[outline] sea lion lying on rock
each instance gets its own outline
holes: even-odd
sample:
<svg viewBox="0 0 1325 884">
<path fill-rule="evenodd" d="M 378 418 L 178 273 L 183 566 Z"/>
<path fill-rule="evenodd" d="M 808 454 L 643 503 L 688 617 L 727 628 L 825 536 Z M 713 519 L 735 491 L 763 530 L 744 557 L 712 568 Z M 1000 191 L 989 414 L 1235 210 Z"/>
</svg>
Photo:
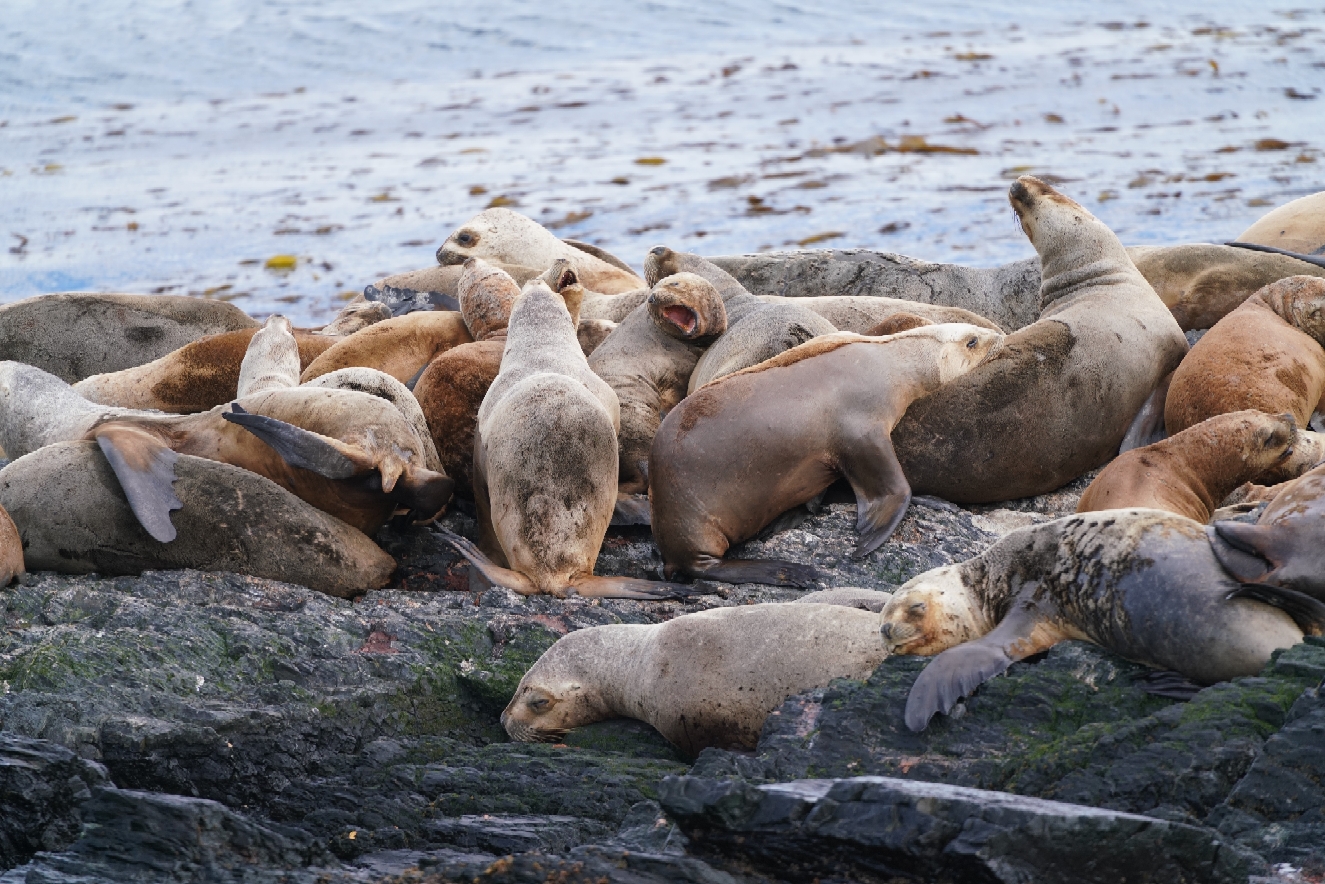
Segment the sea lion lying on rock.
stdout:
<svg viewBox="0 0 1325 884">
<path fill-rule="evenodd" d="M 768 306 L 750 313 L 724 332 L 701 356 L 690 376 L 687 389 L 688 394 L 710 382 L 764 361 L 817 337 L 838 331 L 832 323 L 802 305 L 790 303 Z"/>
<path fill-rule="evenodd" d="M 1159 382 L 1175 368 L 1188 349 L 1182 330 L 1131 261 L 1115 235 L 1085 209 L 1037 179 L 1024 175 L 1010 187 L 1009 198 L 1042 262 L 1044 312 L 1038 321 L 1007 336 L 998 351 L 974 370 L 912 405 L 894 429 L 893 440 L 902 468 L 914 491 L 962 503 L 983 503 L 1027 497 L 1049 492 L 1114 457 L 1133 419 Z"/>
<path fill-rule="evenodd" d="M 921 672 L 908 697 L 905 718 L 909 728 L 923 731 L 936 711 L 947 713 L 966 695 L 1013 664 L 1069 639 L 1090 641 L 1134 662 L 1176 672 L 1201 685 L 1259 673 L 1275 650 L 1301 642 L 1304 632 L 1318 634 L 1325 625 L 1325 605 L 1291 605 L 1291 614 L 1251 598 L 1222 568 L 1200 523 L 1160 510 L 1128 509 L 1076 515 L 1013 531 L 976 558 L 923 573 L 899 588 L 883 610 L 881 632 L 892 654 L 939 655 Z"/>
<path fill-rule="evenodd" d="M 647 722 L 691 758 L 707 747 L 750 751 L 756 745 L 765 719 L 788 697 L 824 685 L 836 678 L 866 679 L 887 655 L 879 636 L 879 615 L 838 604 L 761 604 L 749 606 L 725 607 L 684 615 L 657 625 L 608 625 L 574 631 L 555 642 L 524 676 L 500 719 L 510 737 L 520 742 L 558 742 L 573 728 L 612 718 L 629 717 Z"/>
<path fill-rule="evenodd" d="M 103 452 L 93 442 L 64 442 L 51 445 L 14 460 L 0 472 L 0 503 L 14 514 L 31 568 L 69 573 L 138 574 L 146 570 L 183 568 L 240 573 L 307 586 L 344 599 L 387 584 L 396 562 L 360 531 L 308 504 L 255 472 L 207 459 L 180 454 L 172 465 L 172 493 L 182 506 L 172 517 L 178 533 L 170 543 L 153 538 L 140 524 Z"/>
<path fill-rule="evenodd" d="M 817 339 L 701 388 L 669 413 L 656 435 L 649 462 L 653 535 L 666 563 L 666 572 L 726 581 L 802 585 L 813 577 L 813 569 L 787 562 L 722 559 L 731 545 L 751 537 L 785 511 L 810 500 L 842 476 L 851 484 L 857 498 L 858 558 L 874 550 L 888 538 L 905 513 L 912 495 L 890 440 L 891 429 L 912 403 L 971 371 L 995 350 L 1004 336 L 976 326 L 954 324 L 923 327 L 881 339 L 840 332 Z"/>
<path fill-rule="evenodd" d="M 255 329 L 261 324 L 227 302 L 182 296 L 80 293 L 65 293 L 38 296 L 0 306 L 0 360 L 13 360 L 32 365 L 71 383 L 93 375 L 109 373 L 147 363 L 204 336 L 244 329 Z"/>
</svg>

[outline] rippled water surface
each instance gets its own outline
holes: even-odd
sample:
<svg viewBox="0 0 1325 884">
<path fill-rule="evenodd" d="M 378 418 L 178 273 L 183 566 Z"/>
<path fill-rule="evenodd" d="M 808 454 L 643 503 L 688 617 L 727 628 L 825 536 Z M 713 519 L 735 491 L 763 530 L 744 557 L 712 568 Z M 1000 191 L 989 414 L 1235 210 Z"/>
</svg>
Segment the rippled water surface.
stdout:
<svg viewBox="0 0 1325 884">
<path fill-rule="evenodd" d="M 876 247 L 935 260 L 990 265 L 1034 254 L 1006 208 L 1006 183 L 1024 170 L 1046 177 L 1109 223 L 1127 243 L 1224 242 L 1272 206 L 1325 187 L 1325 10 L 1217 0 L 1179 10 L 1150 3 L 1059 3 L 1041 8 L 1009 3 L 853 4 L 737 2 L 509 2 L 486 4 L 265 0 L 43 0 L 6 0 L 0 41 L 0 300 L 70 289 L 204 294 L 230 299 L 257 317 L 280 309 L 302 325 L 330 318 L 345 297 L 381 276 L 433 264 L 433 250 L 452 229 L 491 203 L 510 205 L 566 235 L 600 244 L 639 268 L 646 249 L 659 241 L 708 255 L 792 247 Z M 276 256 L 294 257 L 294 270 L 266 266 Z"/>
</svg>

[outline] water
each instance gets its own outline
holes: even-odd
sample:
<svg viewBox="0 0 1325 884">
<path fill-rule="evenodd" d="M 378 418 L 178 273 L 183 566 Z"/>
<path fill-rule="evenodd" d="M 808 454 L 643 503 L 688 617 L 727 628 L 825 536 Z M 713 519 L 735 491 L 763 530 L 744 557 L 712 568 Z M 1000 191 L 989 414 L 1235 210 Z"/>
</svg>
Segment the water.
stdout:
<svg viewBox="0 0 1325 884">
<path fill-rule="evenodd" d="M 300 324 L 322 323 L 349 296 L 383 275 L 424 267 L 448 232 L 494 201 L 511 205 L 568 236 L 600 244 L 636 266 L 656 242 L 711 255 L 798 246 L 883 248 L 933 260 L 990 265 L 1033 255 L 1006 206 L 1006 184 L 1023 171 L 1047 177 L 1110 224 L 1128 244 L 1229 240 L 1275 204 L 1325 187 L 1321 135 L 1325 130 L 1325 11 L 1216 0 L 1193 12 L 1140 3 L 1059 3 L 1031 10 L 1012 3 L 868 4 L 721 2 L 434 3 L 264 0 L 217 2 L 8 0 L 0 37 L 0 300 L 68 289 L 185 293 L 229 299 L 258 318 L 279 309 Z M 265 266 L 281 254 L 297 259 L 293 271 Z"/>
</svg>

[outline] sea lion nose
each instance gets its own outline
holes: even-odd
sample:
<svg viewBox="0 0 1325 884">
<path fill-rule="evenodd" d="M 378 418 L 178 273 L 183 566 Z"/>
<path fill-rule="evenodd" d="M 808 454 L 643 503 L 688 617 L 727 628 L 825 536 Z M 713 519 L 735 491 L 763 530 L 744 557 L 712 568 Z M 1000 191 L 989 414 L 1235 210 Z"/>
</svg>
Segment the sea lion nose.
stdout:
<svg viewBox="0 0 1325 884">
<path fill-rule="evenodd" d="M 892 638 L 892 623 L 884 623 L 880 629 L 881 634 L 884 639 L 890 641 Z"/>
</svg>

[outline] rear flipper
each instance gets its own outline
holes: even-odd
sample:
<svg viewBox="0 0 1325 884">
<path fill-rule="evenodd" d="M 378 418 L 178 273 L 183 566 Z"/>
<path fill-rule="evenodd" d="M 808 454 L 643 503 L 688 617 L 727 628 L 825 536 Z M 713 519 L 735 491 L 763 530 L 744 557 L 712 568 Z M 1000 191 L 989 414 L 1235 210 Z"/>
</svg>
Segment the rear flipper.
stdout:
<svg viewBox="0 0 1325 884">
<path fill-rule="evenodd" d="M 539 590 L 524 574 L 496 565 L 469 540 L 444 529 L 437 529 L 436 533 L 444 540 L 451 544 L 492 586 L 501 586 L 526 596 L 539 594 Z"/>
<path fill-rule="evenodd" d="M 1243 584 L 1243 585 L 1229 594 L 1228 598 L 1247 598 L 1259 601 L 1281 609 L 1293 619 L 1296 624 L 1306 635 L 1319 636 L 1325 633 L 1325 604 L 1311 596 L 1289 589 L 1258 583 Z"/>
<path fill-rule="evenodd" d="M 1149 670 L 1133 678 L 1133 684 L 1148 694 L 1175 700 L 1190 701 L 1203 687 L 1192 682 L 1180 673 L 1169 670 Z"/>
<path fill-rule="evenodd" d="M 170 519 L 170 512 L 182 508 L 183 504 L 174 493 L 172 486 L 175 479 L 174 467 L 179 455 L 171 449 L 156 435 L 142 427 L 124 423 L 108 422 L 95 429 L 93 435 L 119 481 L 132 510 L 145 530 L 157 541 L 164 543 L 174 540 L 177 533 Z"/>
<path fill-rule="evenodd" d="M 1014 608 L 998 627 L 983 637 L 957 646 L 940 653 L 919 675 L 908 696 L 905 712 L 905 722 L 912 731 L 923 731 L 936 712 L 947 714 L 960 700 L 986 681 L 1004 672 L 1012 663 L 1047 650 L 1063 638 L 1032 611 Z"/>
<path fill-rule="evenodd" d="M 765 585 L 807 587 L 813 584 L 819 577 L 818 571 L 813 566 L 778 560 L 715 559 L 706 567 L 703 560 L 694 568 L 686 569 L 686 573 L 694 577 L 735 584 L 746 583 L 757 583 Z"/>
<path fill-rule="evenodd" d="M 650 502 L 647 494 L 637 494 L 619 493 L 616 502 L 610 524 L 614 526 L 621 526 L 638 525 L 647 526 L 651 525 L 651 511 Z"/>
<path fill-rule="evenodd" d="M 576 595 L 588 598 L 611 598 L 649 600 L 682 599 L 701 594 L 695 587 L 626 577 L 609 577 L 589 576 L 576 581 L 571 585 Z"/>
<path fill-rule="evenodd" d="M 223 419 L 243 427 L 268 445 L 287 463 L 295 467 L 305 469 L 329 479 L 348 479 L 375 466 L 360 451 L 338 440 L 309 431 L 289 423 L 262 415 L 249 413 L 237 403 L 231 403 L 231 411 L 222 413 Z"/>
<path fill-rule="evenodd" d="M 1174 374 L 1169 372 L 1157 385 L 1135 416 L 1119 448 L 1119 453 L 1147 446 L 1163 440 L 1168 437 L 1164 421 L 1164 409 L 1168 391 Z"/>
</svg>

